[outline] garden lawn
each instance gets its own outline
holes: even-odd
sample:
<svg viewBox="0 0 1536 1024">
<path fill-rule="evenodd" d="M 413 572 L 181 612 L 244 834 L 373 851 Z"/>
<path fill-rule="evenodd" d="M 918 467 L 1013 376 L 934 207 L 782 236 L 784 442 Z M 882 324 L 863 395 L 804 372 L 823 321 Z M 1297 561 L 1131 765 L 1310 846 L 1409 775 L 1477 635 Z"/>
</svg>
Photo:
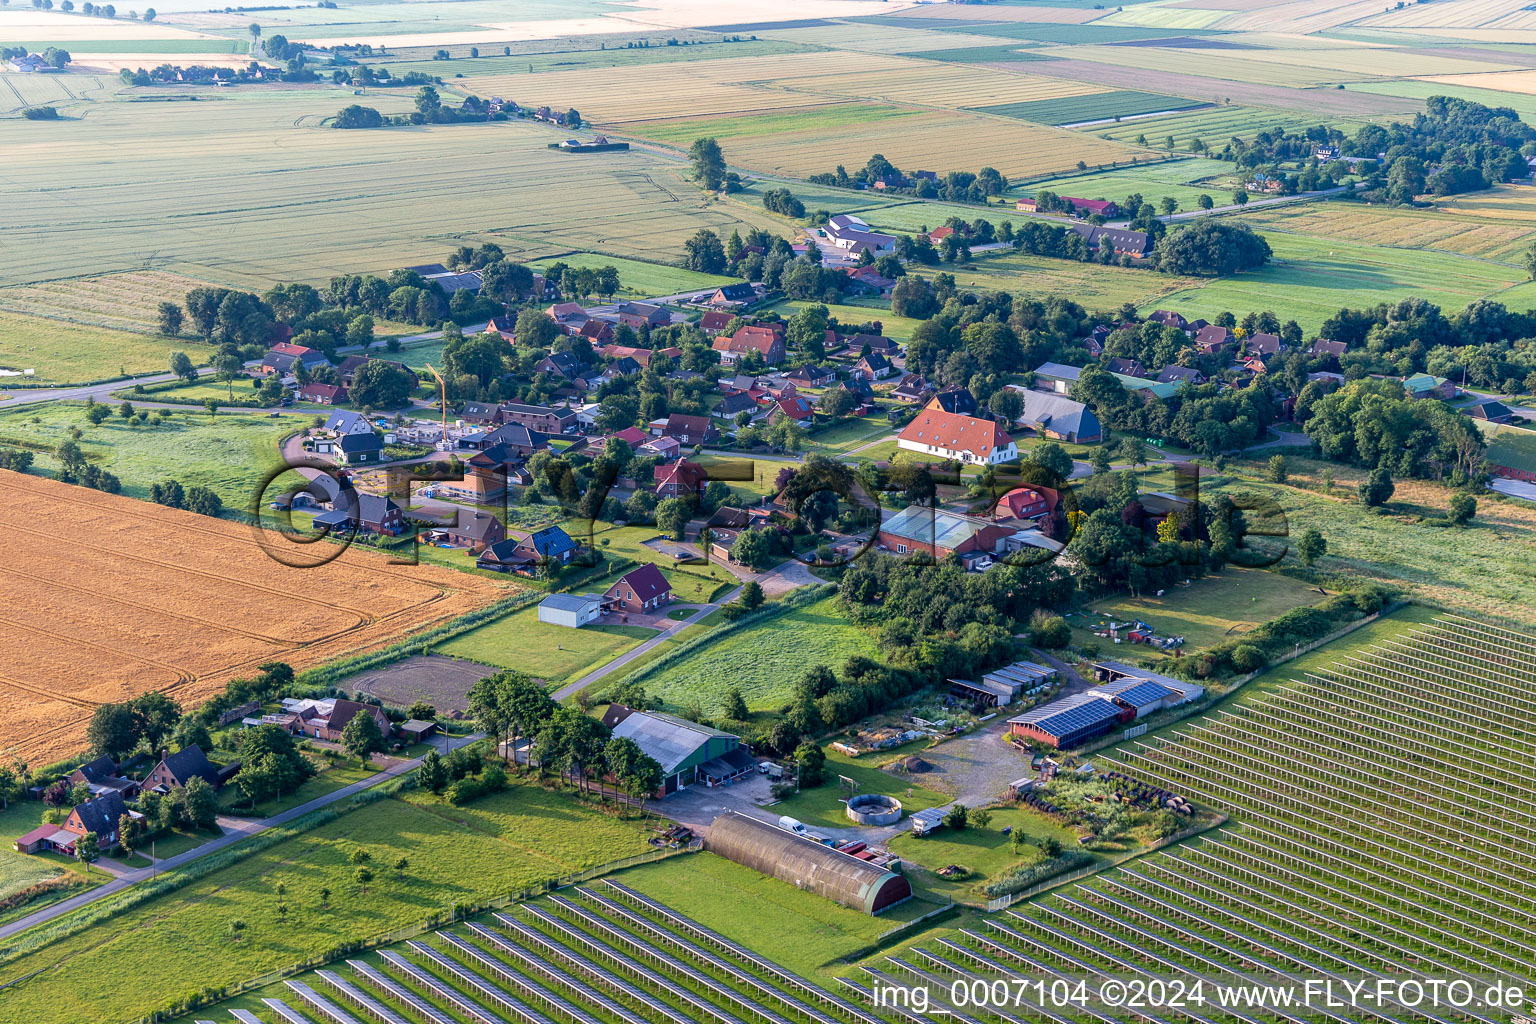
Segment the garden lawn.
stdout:
<svg viewBox="0 0 1536 1024">
<path fill-rule="evenodd" d="M 858 758 L 851 758 L 829 747 L 826 751 L 826 781 L 819 787 L 805 789 L 778 802 L 773 808 L 778 813 L 796 818 L 808 825 L 835 828 L 855 827 L 846 814 L 845 803 L 849 794 L 839 781 L 838 776 L 847 776 L 858 784 L 858 795 L 876 793 L 895 797 L 901 801 L 907 814 L 948 803 L 952 799 L 949 795 L 916 784 L 909 778 L 882 771 L 878 765 L 896 760 L 892 751 L 873 752 Z"/>
<path fill-rule="evenodd" d="M 891 312 L 888 300 L 869 299 L 870 305 L 846 304 L 825 304 L 831 318 L 836 319 L 844 333 L 865 322 L 878 321 L 882 326 L 883 335 L 898 341 L 906 341 L 921 321 L 897 316 Z M 782 300 L 767 308 L 786 317 L 791 317 L 803 307 L 814 304 L 803 300 Z"/>
<path fill-rule="evenodd" d="M 907 863 L 924 869 L 913 873 L 915 881 L 926 889 L 958 898 L 977 899 L 984 885 L 1005 875 L 1016 865 L 1028 865 L 1044 858 L 1037 844 L 1048 836 L 1057 839 L 1065 851 L 1079 848 L 1075 831 L 1055 824 L 1042 816 L 1024 809 L 1004 807 L 991 810 L 992 818 L 986 829 L 971 827 L 959 832 L 947 827 L 920 838 L 906 831 L 893 837 L 887 845 Z M 936 872 L 950 865 L 958 865 L 969 869 L 974 873 L 968 880 L 952 881 L 938 876 Z M 1024 832 L 1036 843 L 1015 854 L 1009 837 L 1000 831 L 1010 826 L 1014 833 Z"/>
<path fill-rule="evenodd" d="M 678 912 L 750 948 L 792 971 L 826 982 L 834 972 L 845 967 L 843 959 L 869 948 L 883 933 L 934 909 L 933 905 L 914 899 L 874 918 L 712 854 L 702 853 L 625 870 L 615 879 L 659 901 Z"/>
<path fill-rule="evenodd" d="M 82 888 L 106 882 L 107 876 L 101 872 L 93 872 L 88 881 L 78 863 L 56 854 L 27 855 L 16 852 L 13 847 L 14 840 L 43 824 L 43 813 L 49 809 L 39 801 L 12 802 L 0 816 L 0 900 L 30 886 L 67 875 L 71 885 L 37 897 L 22 905 L 0 913 L 0 922 L 27 914 L 51 903 L 78 893 Z"/>
<path fill-rule="evenodd" d="M 242 378 L 230 384 L 209 379 L 168 388 L 136 392 L 130 384 L 111 394 L 115 405 L 125 399 L 136 405 L 155 402 L 184 404 L 194 407 L 201 407 L 206 400 L 212 399 L 222 406 L 238 405 L 245 407 L 259 407 L 263 405 L 252 385 L 254 379 Z"/>
<path fill-rule="evenodd" d="M 1076 643 L 1092 642 L 1115 656 L 1145 654 L 1167 659 L 1172 656 L 1157 655 L 1152 648 L 1129 644 L 1114 645 L 1112 641 L 1091 635 L 1091 628 L 1112 618 L 1116 621 L 1141 620 L 1150 624 L 1159 636 L 1181 635 L 1186 638 L 1185 654 L 1192 653 L 1248 631 L 1292 609 L 1316 603 L 1326 598 L 1313 587 L 1287 576 L 1260 570 L 1226 568 L 1221 574 L 1196 580 L 1189 587 L 1170 587 L 1162 597 L 1152 595 L 1103 598 L 1092 601 L 1088 610 L 1071 618 Z"/>
<path fill-rule="evenodd" d="M 722 589 L 739 585 L 737 578 L 716 563 L 679 565 L 676 560 L 642 543 L 660 536 L 654 527 L 618 527 L 594 520 L 590 536 L 594 545 L 608 558 L 626 558 L 657 564 L 673 587 L 673 601 L 701 604 L 711 600 Z M 585 543 L 588 537 L 584 520 L 573 520 L 564 524 L 569 534 Z M 587 586 L 588 590 L 605 589 L 613 581 Z"/>
<path fill-rule="evenodd" d="M 819 452 L 831 455 L 841 455 L 877 439 L 893 435 L 892 427 L 882 413 L 878 412 L 869 417 L 845 421 L 812 436 L 807 447 L 812 452 Z"/>
<path fill-rule="evenodd" d="M 263 475 L 278 463 L 278 441 L 302 423 L 294 418 L 224 414 L 210 417 L 205 410 L 173 411 L 171 420 L 160 425 L 129 425 L 115 415 L 96 426 L 88 423 L 81 403 L 61 402 L 22 408 L 0 416 L 0 444 L 15 443 L 38 451 L 35 467 L 54 474 L 59 466 L 51 451 L 70 438 L 69 429 L 79 427 L 84 433 L 79 443 L 88 460 L 120 477 L 124 495 L 145 499 L 153 483 L 173 477 L 185 486 L 200 485 L 214 489 L 228 506 L 244 509 Z"/>
<path fill-rule="evenodd" d="M 30 377 L 0 377 L 0 390 L 9 382 L 87 383 L 135 374 L 166 372 L 173 351 L 186 350 L 197 360 L 195 343 L 0 311 L 0 369 L 35 370 Z"/>
<path fill-rule="evenodd" d="M 623 822 L 531 785 L 517 784 L 468 808 L 446 809 L 425 795 L 381 800 L 222 868 L 174 892 L 118 914 L 0 967 L 0 985 L 40 971 L 44 974 L 0 990 L 0 1019 L 48 1021 L 52 1024 L 119 1024 L 140 1019 L 161 1006 L 205 988 L 231 984 L 426 919 L 452 904 L 518 892 L 569 872 L 642 852 L 650 822 Z M 363 892 L 349 858 L 358 847 L 368 851 L 374 878 Z M 153 965 L 153 985 L 131 983 L 147 966 Z M 237 941 L 228 925 L 237 918 L 247 925 Z M 402 877 L 392 867 L 402 855 L 410 862 Z M 279 882 L 287 888 L 284 901 L 275 892 Z M 288 907 L 286 921 L 277 914 L 280 903 Z"/>
<path fill-rule="evenodd" d="M 343 757 L 333 761 L 324 757 L 310 756 L 319 769 L 319 773 L 303 783 L 298 789 L 286 795 L 260 802 L 253 809 L 237 784 L 231 784 L 221 793 L 221 808 L 224 813 L 243 817 L 264 818 L 301 805 L 376 774 L 382 767 L 376 764 L 365 769 L 356 758 Z"/>
<path fill-rule="evenodd" d="M 656 635 L 657 631 L 646 627 L 615 625 L 589 625 L 576 629 L 539 622 L 537 606 L 531 606 L 462 634 L 434 648 L 434 652 L 517 670 L 554 684 L 585 674 Z"/>
<path fill-rule="evenodd" d="M 557 262 L 576 268 L 598 269 L 610 265 L 616 268 L 619 275 L 621 295 L 650 298 L 694 291 L 712 291 L 721 285 L 735 283 L 741 279 L 735 277 L 702 273 L 668 265 L 614 257 L 598 253 L 579 252 L 532 263 L 533 269 L 542 270 Z"/>
<path fill-rule="evenodd" d="M 788 701 L 796 679 L 814 665 L 840 666 L 848 657 L 859 654 L 875 657 L 877 644 L 868 632 L 850 623 L 842 611 L 837 598 L 833 596 L 750 625 L 697 648 L 691 655 L 642 680 L 647 693 L 676 709 L 697 702 L 708 713 L 719 713 L 728 690 L 739 687 L 750 709 L 773 709 Z"/>
</svg>

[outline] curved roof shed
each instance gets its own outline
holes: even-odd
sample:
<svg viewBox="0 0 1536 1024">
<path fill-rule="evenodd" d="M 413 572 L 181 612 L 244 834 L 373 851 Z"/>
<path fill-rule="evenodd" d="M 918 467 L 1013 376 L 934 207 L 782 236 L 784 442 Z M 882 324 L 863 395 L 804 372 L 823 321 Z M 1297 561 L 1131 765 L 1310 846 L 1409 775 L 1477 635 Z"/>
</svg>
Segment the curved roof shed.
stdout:
<svg viewBox="0 0 1536 1024">
<path fill-rule="evenodd" d="M 712 821 L 707 834 L 704 848 L 740 864 L 808 890 L 847 907 L 873 915 L 912 897 L 911 885 L 905 877 L 754 818 L 730 811 Z"/>
</svg>

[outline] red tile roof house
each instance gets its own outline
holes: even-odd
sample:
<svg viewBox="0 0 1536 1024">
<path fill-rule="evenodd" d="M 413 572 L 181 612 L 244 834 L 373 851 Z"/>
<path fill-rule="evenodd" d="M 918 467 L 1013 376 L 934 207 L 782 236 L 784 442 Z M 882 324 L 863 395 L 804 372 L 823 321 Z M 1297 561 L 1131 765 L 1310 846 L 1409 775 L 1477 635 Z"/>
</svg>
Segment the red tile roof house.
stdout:
<svg viewBox="0 0 1536 1024">
<path fill-rule="evenodd" d="M 88 832 L 96 833 L 99 849 L 106 851 L 117 844 L 119 822 L 124 813 L 133 818 L 143 818 L 141 813 L 129 810 L 119 794 L 112 792 L 84 802 L 73 809 L 61 825 L 45 824 L 19 837 L 12 845 L 20 853 L 34 853 L 46 850 L 74 857 L 76 840 Z"/>
<path fill-rule="evenodd" d="M 1263 358 L 1285 352 L 1287 347 L 1284 341 L 1277 335 L 1263 332 L 1251 335 L 1244 340 L 1244 354 L 1248 356 L 1256 356 Z"/>
<path fill-rule="evenodd" d="M 381 709 L 349 700 L 336 699 L 329 715 L 324 717 L 303 718 L 297 715 L 291 715 L 290 731 L 329 742 L 340 742 L 347 723 L 359 713 L 368 713 L 373 715 L 385 739 L 390 736 L 393 728 L 392 724 Z"/>
<path fill-rule="evenodd" d="M 786 354 L 784 335 L 780 330 L 771 327 L 750 325 L 743 327 L 729 337 L 717 337 L 711 345 L 714 350 L 720 352 L 722 364 L 729 365 L 748 351 L 755 351 L 761 354 L 766 362 L 771 365 L 782 362 Z"/>
<path fill-rule="evenodd" d="M 703 490 L 708 478 L 707 470 L 701 465 L 679 458 L 675 463 L 653 467 L 654 490 L 658 498 L 684 498 L 697 495 Z"/>
<path fill-rule="evenodd" d="M 671 601 L 671 586 L 655 564 L 648 563 L 624 575 L 607 590 L 604 596 L 611 609 L 634 612 L 647 611 L 661 606 Z"/>
<path fill-rule="evenodd" d="M 323 405 L 332 405 L 346 402 L 348 398 L 348 390 L 345 386 L 327 384 L 309 383 L 300 388 L 297 396 L 300 401 Z"/>
<path fill-rule="evenodd" d="M 800 395 L 790 395 L 777 402 L 775 409 L 770 415 L 770 420 L 776 416 L 782 414 L 796 421 L 803 421 L 811 419 L 813 414 L 813 407 L 809 400 Z"/>
<path fill-rule="evenodd" d="M 708 311 L 701 316 L 698 325 L 703 332 L 711 337 L 720 333 L 736 318 L 736 314 L 728 311 Z"/>
<path fill-rule="evenodd" d="M 898 436 L 898 448 L 977 465 L 999 464 L 1017 460 L 1018 454 L 1015 441 L 992 420 L 947 413 L 940 410 L 924 408 Z"/>
<path fill-rule="evenodd" d="M 1047 496 L 1043 489 L 1022 486 L 1013 489 L 1001 496 L 993 510 L 993 517 L 997 519 L 1036 519 L 1049 513 L 1053 507 L 1053 503 Z"/>
<path fill-rule="evenodd" d="M 1197 332 L 1193 339 L 1195 347 L 1203 354 L 1211 355 L 1219 353 L 1226 348 L 1235 344 L 1237 340 L 1230 329 L 1215 325 L 1208 325 Z"/>
</svg>

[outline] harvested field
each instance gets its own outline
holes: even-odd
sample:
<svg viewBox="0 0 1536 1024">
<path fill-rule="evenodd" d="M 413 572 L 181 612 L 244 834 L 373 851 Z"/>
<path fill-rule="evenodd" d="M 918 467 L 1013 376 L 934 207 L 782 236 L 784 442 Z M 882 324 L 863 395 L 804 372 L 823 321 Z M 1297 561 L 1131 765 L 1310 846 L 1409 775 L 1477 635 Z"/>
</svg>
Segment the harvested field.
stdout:
<svg viewBox="0 0 1536 1024">
<path fill-rule="evenodd" d="M 1531 219 L 1536 219 L 1536 210 L 1512 208 L 1508 219 L 1489 221 L 1473 216 L 1457 216 L 1450 213 L 1452 202 L 1458 211 L 1474 213 L 1478 201 L 1476 195 L 1465 198 L 1472 208 L 1462 207 L 1462 197 L 1451 197 L 1438 213 L 1329 203 L 1276 207 L 1245 218 L 1257 228 L 1269 228 L 1327 238 L 1412 249 L 1435 249 L 1487 259 L 1514 259 L 1527 243 Z"/>
<path fill-rule="evenodd" d="M 287 568 L 269 557 L 248 527 L 29 476 L 0 471 L 0 528 L 11 543 L 0 575 L 10 599 L 0 617 L 13 643 L 0 679 L 0 722 L 7 737 L 24 737 L 5 752 L 38 764 L 75 752 L 94 707 L 151 690 L 167 692 L 187 707 L 217 692 L 227 680 L 275 659 L 303 668 L 376 647 L 487 604 L 512 592 L 508 586 L 428 567 L 391 567 L 386 556 L 353 549 L 324 566 L 308 569 Z"/>
<path fill-rule="evenodd" d="M 1201 101 L 1159 94 L 1123 90 L 1066 98 L 1031 101 L 971 108 L 980 112 L 1057 126 L 1093 121 L 1115 119 L 1159 112 L 1179 110 L 1203 105 Z"/>
<path fill-rule="evenodd" d="M 976 64 L 990 63 L 1000 64 L 1041 61 L 1050 59 L 1032 49 L 1022 42 L 953 48 L 933 49 L 909 52 L 905 55 L 914 58 L 944 62 Z"/>
<path fill-rule="evenodd" d="M 1107 136 L 1119 141 L 1131 142 L 1144 134 L 1153 146 L 1161 146 L 1172 136 L 1177 150 L 1184 151 L 1191 139 L 1198 137 L 1208 142 L 1236 137 L 1250 138 L 1262 131 L 1283 130 L 1294 131 L 1324 123 L 1353 135 L 1364 121 L 1247 106 L 1223 106 L 1198 109 L 1160 116 L 1127 119 L 1118 123 L 1096 124 L 1083 129 L 1101 137 Z"/>
<path fill-rule="evenodd" d="M 1139 89 L 1206 99 L 1217 95 L 1235 104 L 1251 104 L 1321 114 L 1366 115 L 1411 112 L 1422 108 L 1422 102 L 1410 99 L 1344 90 L 1303 90 L 1276 85 L 1223 79 L 1215 70 L 1189 60 L 1188 51 L 1180 50 L 1162 54 L 1159 64 L 1141 68 L 1067 58 L 1075 50 L 1062 50 L 1063 58 L 1034 64 L 1029 68 L 1032 74 L 1131 89 Z M 1196 69 L 1203 73 L 1162 71 L 1157 68 L 1169 66 Z M 1102 53 L 1124 52 L 1124 48 L 1104 47 Z"/>
<path fill-rule="evenodd" d="M 862 166 L 873 153 L 881 153 L 898 166 L 931 167 L 941 171 L 992 166 L 1011 178 L 1066 171 L 1080 159 L 1094 165 L 1126 160 L 1134 150 L 1121 144 L 1079 136 L 1032 123 L 945 112 L 924 112 L 868 125 L 851 125 L 830 138 L 822 132 L 800 130 L 743 139 L 730 145 L 730 162 L 766 172 L 803 176 L 832 170 L 836 165 Z M 953 142 L 958 136 L 968 139 L 964 152 L 954 152 Z"/>
<path fill-rule="evenodd" d="M 373 695 L 392 705 L 406 708 L 417 701 L 425 701 L 442 714 L 468 711 L 467 691 L 480 679 L 500 671 L 497 667 L 440 655 L 416 655 L 386 667 L 337 680 L 336 685 L 341 689 Z"/>
<path fill-rule="evenodd" d="M 1483 73 L 1426 75 L 1419 76 L 1420 80 L 1439 84 L 1474 87 L 1480 89 L 1531 95 L 1536 95 L 1536 70 L 1502 70 Z"/>
<path fill-rule="evenodd" d="M 0 289 L 0 309 L 49 319 L 129 331 L 158 333 L 157 304 L 162 301 L 183 302 L 187 291 L 207 284 L 196 279 L 159 271 L 133 271 L 125 273 Z"/>
<path fill-rule="evenodd" d="M 1413 28 L 1474 28 L 1497 29 L 1536 28 L 1536 17 L 1530 12 L 1527 0 L 1461 0 L 1454 4 L 1411 5 L 1399 10 L 1392 10 L 1364 20 L 1361 24 L 1374 27 Z"/>
<path fill-rule="evenodd" d="M 1103 87 L 1036 76 L 1030 73 L 973 67 L 941 66 L 922 66 L 920 76 L 914 73 L 918 66 L 909 64 L 900 68 L 884 70 L 850 70 L 836 74 L 801 77 L 780 85 L 795 92 L 825 96 L 878 100 L 916 105 L 949 107 L 955 109 L 992 104 L 1046 100 L 1106 91 Z"/>
<path fill-rule="evenodd" d="M 1348 73 L 1343 73 L 1337 64 L 1327 68 L 1295 67 L 1263 59 L 1268 55 L 1263 51 L 1240 51 L 1166 49 L 1157 47 L 1079 46 L 1057 51 L 1062 57 L 1150 71 L 1171 67 L 1198 67 L 1200 74 L 1227 82 L 1303 88 L 1347 79 L 1354 80 L 1371 77 L 1374 73 L 1361 68 L 1351 67 Z"/>
<path fill-rule="evenodd" d="M 12 7 L 0 20 L 0 42 L 8 44 L 46 40 L 56 43 L 98 39 L 106 35 L 119 39 L 194 39 L 207 37 L 200 33 L 189 32 L 160 24 L 122 19 L 116 19 L 105 25 L 100 21 L 79 15 L 41 10 L 22 10 Z"/>
<path fill-rule="evenodd" d="M 1220 22 L 1229 16 L 1229 12 L 1217 10 L 1187 9 L 1158 5 L 1142 5 L 1113 13 L 1102 20 L 1102 24 L 1122 26 L 1142 26 L 1153 28 L 1186 31 L 1204 29 Z"/>
</svg>

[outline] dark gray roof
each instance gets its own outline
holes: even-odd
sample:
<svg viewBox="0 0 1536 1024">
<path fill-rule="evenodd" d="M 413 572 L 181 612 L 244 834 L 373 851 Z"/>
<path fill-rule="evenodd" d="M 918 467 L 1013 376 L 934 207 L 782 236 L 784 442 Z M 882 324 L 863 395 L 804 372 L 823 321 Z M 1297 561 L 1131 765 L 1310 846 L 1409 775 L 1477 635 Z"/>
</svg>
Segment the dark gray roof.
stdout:
<svg viewBox="0 0 1536 1024">
<path fill-rule="evenodd" d="M 74 809 L 85 829 L 102 837 L 116 832 L 121 815 L 128 813 L 128 809 L 120 794 L 114 791 L 110 791 L 93 799 L 81 803 Z"/>
<path fill-rule="evenodd" d="M 762 873 L 776 877 L 843 905 L 872 915 L 913 895 L 909 881 L 902 876 L 745 814 L 729 811 L 712 821 L 706 839 L 706 849 Z"/>
<path fill-rule="evenodd" d="M 1036 429 L 1047 429 L 1053 432 L 1066 435 L 1090 436 L 1102 433 L 1102 428 L 1094 413 L 1083 404 L 1060 395 L 1029 390 L 1018 389 L 1024 401 L 1024 409 L 1019 422 Z"/>
<path fill-rule="evenodd" d="M 365 433 L 349 434 L 342 435 L 338 441 L 338 446 L 343 453 L 350 454 L 369 452 L 381 452 L 384 446 L 382 438 L 370 431 Z"/>
<path fill-rule="evenodd" d="M 179 784 L 184 785 L 190 778 L 197 776 L 212 784 L 217 776 L 217 771 L 197 744 L 192 744 L 175 753 L 168 756 L 162 762 Z"/>
</svg>

